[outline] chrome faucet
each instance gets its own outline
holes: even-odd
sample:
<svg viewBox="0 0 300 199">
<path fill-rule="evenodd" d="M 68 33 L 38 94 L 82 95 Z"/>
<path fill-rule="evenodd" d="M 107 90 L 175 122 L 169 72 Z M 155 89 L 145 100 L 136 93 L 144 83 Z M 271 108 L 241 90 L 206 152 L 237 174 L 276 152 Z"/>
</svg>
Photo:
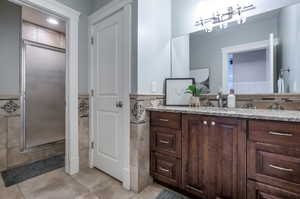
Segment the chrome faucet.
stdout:
<svg viewBox="0 0 300 199">
<path fill-rule="evenodd" d="M 224 104 L 223 95 L 221 91 L 220 92 L 219 91 L 216 97 L 216 98 L 218 101 L 218 107 L 222 108 L 223 106 L 224 108 Z"/>
</svg>

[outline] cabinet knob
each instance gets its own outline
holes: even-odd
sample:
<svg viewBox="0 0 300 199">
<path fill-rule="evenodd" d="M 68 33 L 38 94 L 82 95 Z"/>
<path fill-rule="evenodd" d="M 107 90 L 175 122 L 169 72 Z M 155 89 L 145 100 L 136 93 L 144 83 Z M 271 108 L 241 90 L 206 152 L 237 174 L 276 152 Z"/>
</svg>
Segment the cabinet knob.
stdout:
<svg viewBox="0 0 300 199">
<path fill-rule="evenodd" d="M 203 121 L 203 124 L 206 125 L 209 123 L 207 121 Z"/>
<path fill-rule="evenodd" d="M 212 121 L 214 122 L 211 122 L 211 125 L 214 126 L 216 125 L 216 122 Z"/>
</svg>

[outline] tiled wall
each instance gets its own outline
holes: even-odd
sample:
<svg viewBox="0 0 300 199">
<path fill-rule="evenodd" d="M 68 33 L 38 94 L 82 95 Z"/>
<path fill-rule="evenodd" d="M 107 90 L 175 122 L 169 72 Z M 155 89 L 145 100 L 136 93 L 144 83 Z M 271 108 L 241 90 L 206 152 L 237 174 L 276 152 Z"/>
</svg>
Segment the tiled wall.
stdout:
<svg viewBox="0 0 300 199">
<path fill-rule="evenodd" d="M 151 101 L 158 101 L 162 104 L 164 96 L 160 95 L 131 95 L 130 98 L 131 113 L 130 136 L 130 162 L 131 184 L 131 189 L 136 192 L 140 192 L 150 184 L 152 183 L 152 179 L 150 176 L 150 145 L 149 122 L 149 117 L 145 111 L 145 107 L 151 106 Z"/>
<path fill-rule="evenodd" d="M 237 106 L 238 108 L 263 109 L 284 110 L 293 110 L 300 111 L 300 95 L 294 94 L 279 94 L 281 95 L 275 94 L 271 94 L 267 95 L 236 95 L 237 102 Z M 218 103 L 216 99 L 216 95 L 204 95 L 200 98 L 201 100 L 201 105 L 204 106 L 216 107 Z M 227 96 L 226 95 L 224 96 L 225 102 L 225 106 L 226 104 L 226 100 Z"/>
<path fill-rule="evenodd" d="M 18 97 L 10 96 L 0 96 L 0 171 L 15 167 L 39 160 L 47 158 L 53 156 L 63 154 L 65 153 L 65 142 L 55 144 L 37 151 L 22 153 L 20 149 L 21 126 L 20 115 L 20 101 Z M 88 96 L 79 96 L 79 137 L 80 154 L 82 159 L 86 158 L 86 154 L 88 154 L 88 141 L 89 137 L 88 130 Z M 82 164 L 86 164 L 83 166 L 87 166 L 87 161 L 82 161 Z"/>
</svg>

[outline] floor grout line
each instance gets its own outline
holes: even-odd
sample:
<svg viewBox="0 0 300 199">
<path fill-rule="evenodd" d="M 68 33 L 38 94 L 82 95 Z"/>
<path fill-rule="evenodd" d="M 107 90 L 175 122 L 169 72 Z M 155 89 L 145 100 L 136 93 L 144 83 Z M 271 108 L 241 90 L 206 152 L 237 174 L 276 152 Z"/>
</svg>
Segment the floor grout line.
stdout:
<svg viewBox="0 0 300 199">
<path fill-rule="evenodd" d="M 26 199 L 25 195 L 22 191 L 22 190 L 19 185 L 19 183 L 16 185 L 23 198 Z"/>
</svg>

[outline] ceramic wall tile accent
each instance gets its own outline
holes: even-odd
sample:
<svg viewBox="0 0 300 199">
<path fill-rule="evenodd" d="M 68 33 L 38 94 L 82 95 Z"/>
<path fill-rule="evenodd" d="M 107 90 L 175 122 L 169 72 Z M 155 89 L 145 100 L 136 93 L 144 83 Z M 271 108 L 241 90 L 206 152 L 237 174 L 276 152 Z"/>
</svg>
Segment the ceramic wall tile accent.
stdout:
<svg viewBox="0 0 300 199">
<path fill-rule="evenodd" d="M 80 117 L 88 117 L 89 115 L 89 97 L 87 96 L 80 96 L 79 99 L 79 113 Z"/>
<path fill-rule="evenodd" d="M 1 99 L 0 97 L 0 116 L 8 116 L 19 115 L 20 113 L 20 101 L 17 99 Z"/>
<path fill-rule="evenodd" d="M 145 108 L 146 107 L 152 106 L 152 103 L 157 103 L 158 105 L 162 105 L 164 100 L 164 96 L 162 95 L 137 95 L 135 94 L 130 96 L 130 115 L 131 123 L 139 124 L 140 123 L 145 123 L 147 120 Z"/>
</svg>

